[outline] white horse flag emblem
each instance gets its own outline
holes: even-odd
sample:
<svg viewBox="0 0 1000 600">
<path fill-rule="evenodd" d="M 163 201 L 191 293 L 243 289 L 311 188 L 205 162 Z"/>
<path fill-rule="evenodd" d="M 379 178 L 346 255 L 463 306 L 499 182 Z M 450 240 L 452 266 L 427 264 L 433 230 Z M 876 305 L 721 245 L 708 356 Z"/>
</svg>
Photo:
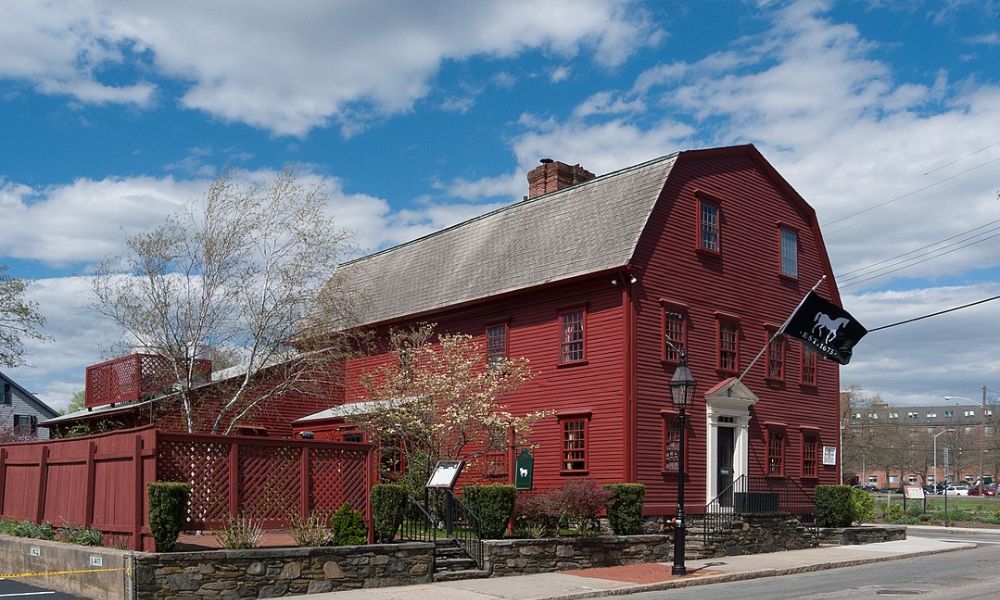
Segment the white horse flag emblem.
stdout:
<svg viewBox="0 0 1000 600">
<path fill-rule="evenodd" d="M 781 333 L 800 339 L 822 355 L 843 365 L 849 364 L 854 346 L 868 331 L 846 311 L 821 297 L 811 290 L 781 329 Z"/>
</svg>

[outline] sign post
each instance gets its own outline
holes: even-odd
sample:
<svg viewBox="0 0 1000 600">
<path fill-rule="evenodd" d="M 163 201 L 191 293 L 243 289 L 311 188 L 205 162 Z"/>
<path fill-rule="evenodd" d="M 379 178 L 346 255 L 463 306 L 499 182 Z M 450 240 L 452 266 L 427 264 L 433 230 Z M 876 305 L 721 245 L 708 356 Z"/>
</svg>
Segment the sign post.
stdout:
<svg viewBox="0 0 1000 600">
<path fill-rule="evenodd" d="M 453 489 L 464 465 L 464 461 L 439 461 L 431 475 L 425 487 L 428 491 L 432 489 L 444 489 L 447 494 L 445 522 L 447 535 L 452 535 L 453 527 Z"/>
</svg>

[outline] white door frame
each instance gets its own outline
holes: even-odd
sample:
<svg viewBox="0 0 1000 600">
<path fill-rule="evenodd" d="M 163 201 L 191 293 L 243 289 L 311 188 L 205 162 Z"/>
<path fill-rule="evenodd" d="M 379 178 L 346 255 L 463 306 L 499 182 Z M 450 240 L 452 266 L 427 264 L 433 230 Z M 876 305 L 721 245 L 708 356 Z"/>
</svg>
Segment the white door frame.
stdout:
<svg viewBox="0 0 1000 600">
<path fill-rule="evenodd" d="M 734 429 L 733 481 L 748 473 L 749 451 L 749 423 L 750 419 L 749 408 L 757 402 L 758 398 L 741 382 L 734 379 L 730 379 L 714 387 L 705 395 L 706 405 L 706 504 L 714 499 L 721 491 L 717 489 L 716 476 L 718 467 L 717 442 L 719 427 L 728 427 Z"/>
</svg>

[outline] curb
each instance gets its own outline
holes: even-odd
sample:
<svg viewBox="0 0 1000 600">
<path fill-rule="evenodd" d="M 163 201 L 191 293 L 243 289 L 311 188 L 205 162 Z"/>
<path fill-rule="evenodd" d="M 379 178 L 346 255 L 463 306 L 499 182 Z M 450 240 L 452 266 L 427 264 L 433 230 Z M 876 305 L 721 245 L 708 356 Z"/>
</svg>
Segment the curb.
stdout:
<svg viewBox="0 0 1000 600">
<path fill-rule="evenodd" d="M 750 571 L 660 582 L 649 584 L 638 584 L 626 587 L 573 593 L 541 597 L 535 600 L 579 600 L 599 597 L 628 595 L 639 593 L 683 588 L 764 578 L 835 569 L 952 552 L 968 549 L 972 546 L 955 544 L 957 547 L 888 556 L 849 560 L 777 569 L 772 568 Z"/>
</svg>

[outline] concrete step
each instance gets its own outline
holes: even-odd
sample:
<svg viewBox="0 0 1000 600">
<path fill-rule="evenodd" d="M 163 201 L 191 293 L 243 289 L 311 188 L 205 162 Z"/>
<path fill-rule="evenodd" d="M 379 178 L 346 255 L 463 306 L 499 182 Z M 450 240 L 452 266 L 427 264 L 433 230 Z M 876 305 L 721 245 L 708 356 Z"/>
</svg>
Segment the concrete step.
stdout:
<svg viewBox="0 0 1000 600">
<path fill-rule="evenodd" d="M 452 571 L 459 571 L 473 569 L 477 568 L 477 564 L 473 559 L 466 557 L 459 558 L 435 558 L 435 572 Z"/>
<path fill-rule="evenodd" d="M 435 572 L 434 577 L 434 582 L 447 581 L 452 581 L 470 579 L 488 578 L 490 574 L 488 571 L 476 569 L 467 569 L 469 570 Z"/>
</svg>

